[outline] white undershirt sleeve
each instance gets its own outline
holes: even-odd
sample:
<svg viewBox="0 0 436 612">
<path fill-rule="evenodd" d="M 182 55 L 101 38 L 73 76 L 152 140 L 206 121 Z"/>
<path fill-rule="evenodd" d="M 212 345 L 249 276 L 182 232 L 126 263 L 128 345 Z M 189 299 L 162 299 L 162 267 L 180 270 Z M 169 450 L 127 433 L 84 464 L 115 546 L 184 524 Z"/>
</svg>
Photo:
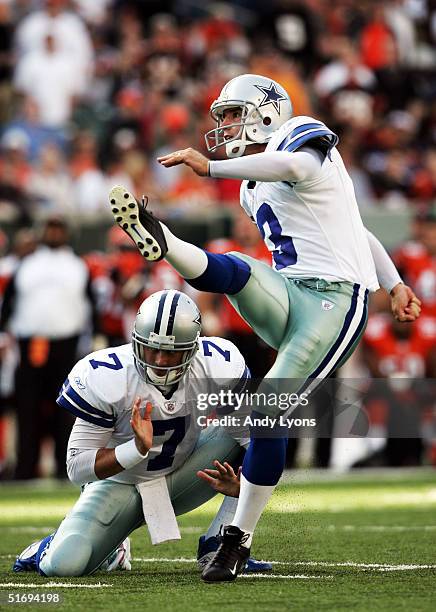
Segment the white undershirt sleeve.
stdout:
<svg viewBox="0 0 436 612">
<path fill-rule="evenodd" d="M 399 283 L 403 282 L 391 258 L 381 243 L 370 231 L 366 229 L 369 244 L 375 265 L 378 279 L 380 284 L 388 293 Z"/>
<path fill-rule="evenodd" d="M 269 151 L 232 159 L 209 161 L 209 173 L 211 177 L 220 178 L 228 178 L 268 182 L 283 181 L 298 182 L 313 178 L 321 171 L 322 163 L 322 155 L 312 148 L 303 148 L 295 152 L 279 151 Z"/>
<path fill-rule="evenodd" d="M 73 426 L 68 443 L 67 458 L 66 464 L 68 477 L 73 483 L 81 485 L 90 482 L 99 480 L 95 473 L 95 462 L 97 451 L 101 448 L 105 448 L 111 437 L 113 430 L 95 425 L 79 418 L 77 418 Z"/>
</svg>

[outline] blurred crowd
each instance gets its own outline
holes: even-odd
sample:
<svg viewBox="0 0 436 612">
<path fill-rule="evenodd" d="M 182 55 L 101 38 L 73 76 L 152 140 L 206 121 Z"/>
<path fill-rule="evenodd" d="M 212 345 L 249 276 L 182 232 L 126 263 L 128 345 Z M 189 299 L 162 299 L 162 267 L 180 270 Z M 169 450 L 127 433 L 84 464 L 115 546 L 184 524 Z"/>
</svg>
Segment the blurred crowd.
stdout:
<svg viewBox="0 0 436 612">
<path fill-rule="evenodd" d="M 140 194 L 147 193 L 154 204 L 189 215 L 225 204 L 236 207 L 239 185 L 231 181 L 203 181 L 183 167 L 165 170 L 155 163 L 157 155 L 189 145 L 204 148 L 203 135 L 210 126 L 208 108 L 228 79 L 244 72 L 261 73 L 279 81 L 291 95 L 295 114 L 318 116 L 340 135 L 340 149 L 354 181 L 360 207 L 404 208 L 421 204 L 436 196 L 436 9 L 432 0 L 339 0 L 333 5 L 325 0 L 295 0 L 204 2 L 197 0 L 93 0 L 0 0 L 0 216 L 51 211 L 83 215 L 107 214 L 106 199 L 108 187 L 119 181 Z"/>
<path fill-rule="evenodd" d="M 106 196 L 113 185 L 120 182 L 137 195 L 148 194 L 150 205 L 162 218 L 189 221 L 225 208 L 234 220 L 229 234 L 205 246 L 216 252 L 239 250 L 269 262 L 270 257 L 255 228 L 239 208 L 239 180 L 202 180 L 184 166 L 166 169 L 155 162 L 158 155 L 189 146 L 205 151 L 204 133 L 213 126 L 207 111 L 226 80 L 245 72 L 260 73 L 279 81 L 289 92 L 296 114 L 319 117 L 340 136 L 339 148 L 354 183 L 361 210 L 409 211 L 413 220 L 409 241 L 392 253 L 401 273 L 423 302 L 422 318 L 414 325 L 395 324 L 389 315 L 389 298 L 379 291 L 372 300 L 368 329 L 357 356 L 348 366 L 346 376 L 413 379 L 436 378 L 436 5 L 430 0 L 339 0 L 333 5 L 325 0 L 242 0 L 230 2 L 201 2 L 197 0 L 0 0 L 0 222 L 18 231 L 0 232 L 0 334 L 0 395 L 4 414 L 14 408 L 18 422 L 16 478 L 30 478 L 42 473 L 37 454 L 48 432 L 55 439 L 55 475 L 64 476 L 63 455 L 69 423 L 57 423 L 52 365 L 59 362 L 56 351 L 70 351 L 56 385 L 61 386 L 71 360 L 94 348 L 127 342 L 138 303 L 151 293 L 165 287 L 186 289 L 182 279 L 164 262 L 149 266 L 119 228 L 111 228 L 105 238 L 106 249 L 77 256 L 69 245 L 69 222 L 111 218 Z M 228 336 L 241 348 L 255 377 L 264 375 L 274 359 L 272 351 L 257 338 L 223 298 L 206 294 L 195 295 L 203 314 L 204 334 Z M 60 330 L 44 298 L 28 302 L 49 321 L 46 331 L 29 330 L 20 299 L 26 299 L 22 265 L 46 260 L 37 286 L 50 288 L 50 308 L 60 313 L 69 296 L 62 271 L 66 257 L 78 274 L 76 299 L 82 316 L 74 329 Z M 436 448 L 427 427 L 434 411 L 425 398 L 423 412 L 415 419 L 419 444 L 403 445 L 399 458 L 381 458 L 383 464 L 436 463 Z M 24 376 L 24 388 L 40 383 L 37 412 L 41 421 L 36 444 L 32 439 L 35 424 L 26 430 L 26 401 L 17 394 L 18 377 Z M 389 439 L 389 397 L 385 397 L 383 411 L 377 403 L 371 408 L 376 423 L 384 423 L 384 437 Z M 8 454 L 8 422 L 0 412 L 0 469 Z M 330 451 L 323 446 L 313 463 L 322 467 L 329 465 Z M 56 244 L 46 238 L 48 229 L 58 228 L 61 237 Z M 402 400 L 413 404 L 412 383 Z"/>
</svg>

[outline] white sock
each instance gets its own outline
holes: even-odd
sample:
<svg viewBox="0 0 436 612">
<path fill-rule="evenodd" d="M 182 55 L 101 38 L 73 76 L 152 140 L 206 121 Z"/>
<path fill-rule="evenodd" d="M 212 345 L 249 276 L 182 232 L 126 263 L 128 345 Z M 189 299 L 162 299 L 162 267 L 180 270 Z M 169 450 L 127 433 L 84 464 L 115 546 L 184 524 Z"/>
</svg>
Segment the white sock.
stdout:
<svg viewBox="0 0 436 612">
<path fill-rule="evenodd" d="M 250 547 L 254 531 L 261 515 L 271 496 L 275 488 L 275 485 L 268 486 L 258 485 L 251 483 L 241 474 L 241 483 L 240 492 L 237 509 L 235 515 L 231 524 L 237 527 L 246 533 L 251 535 L 243 545 Z"/>
<path fill-rule="evenodd" d="M 206 534 L 206 538 L 216 536 L 220 533 L 221 527 L 229 525 L 232 521 L 238 504 L 238 500 L 237 498 L 225 496 L 217 514 L 208 529 Z"/>
<path fill-rule="evenodd" d="M 198 247 L 182 240 L 178 238 L 161 222 L 168 248 L 165 258 L 184 279 L 193 279 L 202 275 L 208 266 L 208 258 L 204 251 Z"/>
</svg>

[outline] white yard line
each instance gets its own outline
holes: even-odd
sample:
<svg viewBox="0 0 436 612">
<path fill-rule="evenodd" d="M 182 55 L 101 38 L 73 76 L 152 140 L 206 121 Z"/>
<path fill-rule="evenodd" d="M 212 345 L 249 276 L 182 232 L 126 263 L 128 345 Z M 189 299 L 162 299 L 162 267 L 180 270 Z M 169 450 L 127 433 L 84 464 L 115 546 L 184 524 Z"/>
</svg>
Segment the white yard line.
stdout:
<svg viewBox="0 0 436 612">
<path fill-rule="evenodd" d="M 346 567 L 368 569 L 373 569 L 377 571 L 400 571 L 409 570 L 432 569 L 436 569 L 436 565 L 404 564 L 391 564 L 369 563 L 345 562 L 324 562 L 320 561 L 290 562 L 274 562 L 273 560 L 272 564 L 294 565 L 306 567 L 310 566 L 317 567 Z"/>
<path fill-rule="evenodd" d="M 268 560 L 272 565 L 310 567 L 341 568 L 356 568 L 366 570 L 372 570 L 382 572 L 423 570 L 436 569 L 436 564 L 400 564 L 378 563 L 362 563 L 349 561 L 345 562 L 309 561 L 286 561 Z M 142 563 L 175 563 L 196 564 L 198 559 L 194 558 L 177 557 L 175 558 L 159 557 L 134 557 L 131 561 Z M 13 554 L 0 555 L 0 559 L 13 559 L 17 556 Z M 270 573 L 266 576 L 272 577 Z M 249 574 L 246 576 L 251 576 L 254 574 Z M 273 577 L 281 577 L 277 575 Z M 5 585 L 0 584 L 0 587 Z"/>
<path fill-rule="evenodd" d="M 246 578 L 251 579 L 251 578 L 284 579 L 306 579 L 310 580 L 315 579 L 332 579 L 335 577 L 332 575 L 303 575 L 299 574 L 293 575 L 281 575 L 265 573 L 250 573 L 248 574 L 242 574 L 238 577 L 242 578 Z"/>
<path fill-rule="evenodd" d="M 365 569 L 372 569 L 378 571 L 403 571 L 427 569 L 436 569 L 436 565 L 418 564 L 391 564 L 369 563 L 347 562 L 303 561 L 268 561 L 274 565 L 294 566 L 307 567 L 345 567 Z M 139 557 L 131 559 L 133 562 L 152 563 L 189 563 L 193 564 L 198 561 L 194 558 L 186 558 L 182 557 L 176 558 L 157 558 Z M 250 577 L 252 574 L 248 574 Z"/>
<path fill-rule="evenodd" d="M 419 531 L 436 531 L 436 525 L 418 525 L 414 526 L 410 525 L 406 526 L 400 525 L 334 525 L 329 525 L 325 527 L 312 527 L 313 530 L 342 531 L 384 532 L 390 532 L 388 531 L 396 532 Z"/>
<path fill-rule="evenodd" d="M 55 531 L 56 527 L 52 526 L 19 526 L 15 527 L 9 526 L 11 527 L 0 526 L 0 532 L 17 533 L 36 533 L 45 532 L 50 533 Z"/>
<path fill-rule="evenodd" d="M 436 525 L 346 525 L 335 525 L 331 524 L 326 526 L 311 526 L 306 528 L 315 531 L 340 531 L 385 532 L 430 531 L 436 531 Z M 13 533 L 50 533 L 56 530 L 56 526 L 39 526 L 30 525 L 26 526 L 0 526 L 0 532 Z M 180 533 L 189 534 L 203 533 L 204 529 L 199 526 L 181 526 Z M 265 531 L 261 527 L 258 531 Z"/>
<path fill-rule="evenodd" d="M 331 524 L 326 526 L 308 526 L 307 529 L 317 531 L 339 531 L 388 532 L 429 531 L 436 531 L 436 525 L 347 525 L 337 525 Z M 202 533 L 206 530 L 199 526 L 182 526 L 180 529 L 181 533 L 190 534 Z M 265 532 L 265 528 L 261 527 L 256 530 Z M 15 528 L 6 528 L 13 532 Z M 52 531 L 56 528 L 44 528 Z M 35 531 L 36 531 L 40 528 L 34 527 Z M 22 528 L 23 532 L 27 528 Z"/>
<path fill-rule="evenodd" d="M 432 570 L 436 569 L 436 565 L 417 565 L 409 564 L 411 565 L 403 564 L 402 565 L 381 567 L 377 570 L 381 572 L 404 571 L 416 570 L 427 569 L 432 569 Z"/>
<path fill-rule="evenodd" d="M 194 558 L 185 558 L 181 557 L 175 558 L 155 558 L 141 557 L 136 558 L 132 558 L 132 561 L 137 562 L 151 563 L 151 562 L 174 563 L 196 563 L 198 559 Z"/>
<path fill-rule="evenodd" d="M 183 526 L 179 528 L 179 529 L 181 533 L 190 534 L 202 533 L 206 531 L 206 530 L 199 526 L 187 526 L 183 527 Z"/>
</svg>

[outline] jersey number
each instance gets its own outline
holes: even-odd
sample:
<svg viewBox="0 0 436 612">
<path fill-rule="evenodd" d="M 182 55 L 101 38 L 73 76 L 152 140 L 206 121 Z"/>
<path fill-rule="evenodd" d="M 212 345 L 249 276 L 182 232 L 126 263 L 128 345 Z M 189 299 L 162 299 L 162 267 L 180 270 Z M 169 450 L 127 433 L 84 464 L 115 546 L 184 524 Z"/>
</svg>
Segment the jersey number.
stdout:
<svg viewBox="0 0 436 612">
<path fill-rule="evenodd" d="M 107 355 L 109 359 L 113 360 L 113 363 L 91 359 L 90 363 L 93 369 L 97 369 L 99 367 L 105 367 L 112 370 L 117 370 L 122 369 L 122 365 L 118 357 L 115 353 L 111 353 Z"/>
<path fill-rule="evenodd" d="M 267 203 L 263 203 L 259 208 L 256 215 L 256 222 L 263 239 L 265 239 L 265 231 L 264 227 L 267 223 L 270 233 L 269 238 L 275 247 L 272 255 L 275 263 L 276 269 L 278 270 L 297 263 L 297 254 L 291 237 L 282 234 L 282 228 L 277 218 L 271 208 Z"/>
<path fill-rule="evenodd" d="M 174 460 L 177 447 L 184 438 L 189 427 L 190 415 L 176 417 L 166 420 L 152 421 L 153 427 L 153 437 L 158 436 L 162 436 L 167 432 L 172 430 L 170 437 L 162 444 L 161 453 L 148 461 L 147 467 L 147 471 L 153 471 L 165 469 L 171 466 Z"/>
<path fill-rule="evenodd" d="M 224 357 L 225 361 L 230 362 L 230 352 L 231 351 L 222 349 L 222 348 L 213 342 L 209 340 L 202 340 L 203 350 L 205 356 L 212 356 L 212 351 L 211 353 L 210 347 L 212 347 L 219 353 Z"/>
</svg>

